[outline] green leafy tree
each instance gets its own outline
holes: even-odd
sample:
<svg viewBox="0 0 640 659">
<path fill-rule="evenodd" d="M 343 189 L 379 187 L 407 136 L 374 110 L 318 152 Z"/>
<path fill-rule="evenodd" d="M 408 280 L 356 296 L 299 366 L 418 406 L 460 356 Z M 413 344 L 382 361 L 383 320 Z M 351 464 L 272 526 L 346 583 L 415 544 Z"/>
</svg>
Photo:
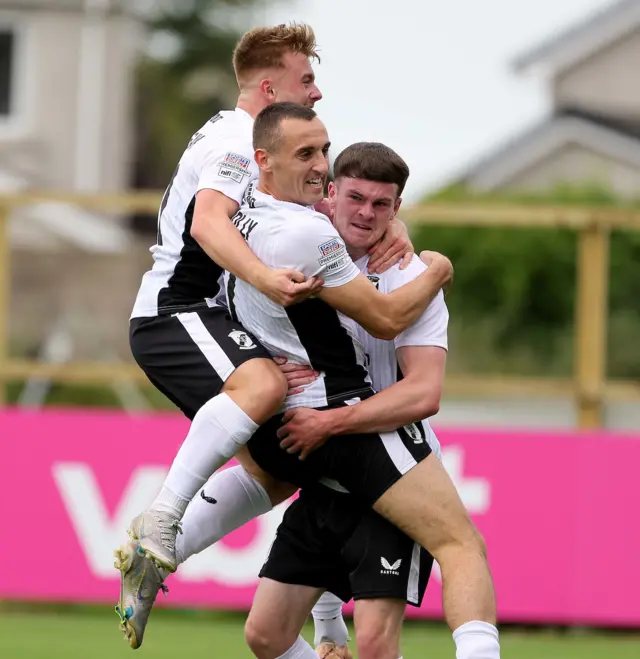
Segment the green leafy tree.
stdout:
<svg viewBox="0 0 640 659">
<path fill-rule="evenodd" d="M 134 186 L 140 188 L 164 189 L 189 138 L 205 121 L 221 109 L 233 107 L 237 91 L 231 61 L 234 46 L 241 34 L 251 26 L 254 12 L 263 5 L 263 0 L 157 0 L 148 3 L 138 0 L 138 10 L 148 29 L 148 48 L 140 60 L 137 73 L 136 133 L 137 137 L 134 178 Z"/>
<path fill-rule="evenodd" d="M 575 233 L 565 229 L 449 227 L 444 224 L 415 228 L 414 241 L 418 247 L 439 250 L 451 257 L 456 269 L 454 285 L 447 301 L 452 314 L 451 329 L 453 345 L 457 346 L 451 353 L 453 370 L 570 375 L 573 362 L 573 334 L 575 311 L 577 242 Z M 640 279 L 637 275 L 637 265 L 640 261 L 640 235 L 636 232 L 614 232 L 611 241 L 611 253 L 609 311 L 609 371 L 613 377 L 640 377 Z M 561 185 L 544 195 L 522 194 L 476 195 L 458 187 L 449 188 L 427 199 L 441 202 L 482 204 L 521 203 L 533 205 L 619 206 L 623 203 L 605 190 L 594 186 L 573 187 Z M 624 203 L 637 208 L 640 204 Z"/>
</svg>

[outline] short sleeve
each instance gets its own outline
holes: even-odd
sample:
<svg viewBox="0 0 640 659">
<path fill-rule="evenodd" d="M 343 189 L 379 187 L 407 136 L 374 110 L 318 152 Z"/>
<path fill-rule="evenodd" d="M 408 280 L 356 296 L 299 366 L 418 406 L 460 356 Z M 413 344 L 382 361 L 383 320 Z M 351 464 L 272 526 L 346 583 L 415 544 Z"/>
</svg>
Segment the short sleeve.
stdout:
<svg viewBox="0 0 640 659">
<path fill-rule="evenodd" d="M 444 298 L 443 292 L 439 291 L 434 299 L 416 322 L 395 338 L 394 343 L 396 348 L 407 346 L 434 346 L 448 349 L 448 329 L 449 313 Z M 389 271 L 388 293 L 413 280 L 428 268 L 417 256 L 414 256 L 406 270 L 401 270 L 396 266 Z"/>
<path fill-rule="evenodd" d="M 449 313 L 441 290 L 416 322 L 395 338 L 394 343 L 396 348 L 408 346 L 435 346 L 448 350 L 448 329 Z"/>
<path fill-rule="evenodd" d="M 197 190 L 209 189 L 216 190 L 240 204 L 247 186 L 258 174 L 257 166 L 253 158 L 253 148 L 242 140 L 235 141 L 230 139 L 222 141 L 214 147 L 209 146 L 203 154 Z"/>
<path fill-rule="evenodd" d="M 319 214 L 310 213 L 309 218 L 292 218 L 292 222 L 296 222 L 296 226 L 278 241 L 278 248 L 277 263 L 291 263 L 291 267 L 300 270 L 307 277 L 316 275 L 323 278 L 325 287 L 337 287 L 348 283 L 360 275 L 360 271 L 349 256 L 344 242 L 328 219 Z"/>
</svg>

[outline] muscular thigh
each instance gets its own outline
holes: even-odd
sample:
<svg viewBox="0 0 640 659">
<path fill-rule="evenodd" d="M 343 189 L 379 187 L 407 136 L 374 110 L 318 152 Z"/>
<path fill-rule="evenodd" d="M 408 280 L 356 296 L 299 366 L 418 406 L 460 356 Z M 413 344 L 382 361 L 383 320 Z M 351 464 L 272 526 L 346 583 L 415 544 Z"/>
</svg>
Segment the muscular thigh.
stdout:
<svg viewBox="0 0 640 659">
<path fill-rule="evenodd" d="M 457 491 L 452 481 L 440 461 L 433 454 L 409 471 L 384 493 L 374 504 L 374 509 L 408 535 L 418 541 L 438 558 L 437 551 L 444 545 L 454 542 L 464 542 L 472 537 L 475 531 Z"/>
</svg>

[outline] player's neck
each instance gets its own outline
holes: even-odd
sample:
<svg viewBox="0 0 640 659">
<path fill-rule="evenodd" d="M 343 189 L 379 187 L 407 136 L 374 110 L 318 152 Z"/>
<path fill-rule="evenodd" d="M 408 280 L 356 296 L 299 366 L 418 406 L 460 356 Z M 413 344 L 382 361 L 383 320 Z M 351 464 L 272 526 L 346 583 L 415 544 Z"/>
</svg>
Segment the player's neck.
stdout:
<svg viewBox="0 0 640 659">
<path fill-rule="evenodd" d="M 296 204 L 305 206 L 305 204 L 292 199 L 280 193 L 275 186 L 272 185 L 269 181 L 265 181 L 261 178 L 258 184 L 256 189 L 262 193 L 270 196 L 274 199 L 278 201 Z"/>
<path fill-rule="evenodd" d="M 257 95 L 250 90 L 248 91 L 241 91 L 239 95 L 236 107 L 248 113 L 254 120 L 260 112 L 267 106 L 263 98 Z"/>
<path fill-rule="evenodd" d="M 351 247 L 348 245 L 346 245 L 348 253 L 354 263 L 366 255 L 368 251 L 366 248 L 361 248 Z"/>
</svg>

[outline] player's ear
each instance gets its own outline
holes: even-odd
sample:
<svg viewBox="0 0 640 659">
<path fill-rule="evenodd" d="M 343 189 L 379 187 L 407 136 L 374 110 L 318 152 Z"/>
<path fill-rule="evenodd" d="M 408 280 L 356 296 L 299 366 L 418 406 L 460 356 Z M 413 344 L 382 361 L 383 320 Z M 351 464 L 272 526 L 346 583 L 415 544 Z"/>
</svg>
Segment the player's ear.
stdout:
<svg viewBox="0 0 640 659">
<path fill-rule="evenodd" d="M 400 208 L 402 202 L 402 198 L 400 197 L 398 197 L 394 205 L 394 215 L 398 215 L 397 214 Z"/>
<path fill-rule="evenodd" d="M 328 196 L 331 201 L 334 201 L 335 197 L 337 193 L 337 187 L 335 182 L 331 181 L 328 185 Z"/>
<path fill-rule="evenodd" d="M 276 97 L 275 92 L 273 88 L 272 80 L 270 78 L 266 78 L 261 80 L 259 84 L 259 88 L 260 92 L 268 98 L 272 102 L 274 102 Z"/>
<path fill-rule="evenodd" d="M 254 158 L 260 170 L 269 171 L 270 167 L 269 156 L 266 150 L 260 148 L 255 150 L 254 154 Z"/>
</svg>

